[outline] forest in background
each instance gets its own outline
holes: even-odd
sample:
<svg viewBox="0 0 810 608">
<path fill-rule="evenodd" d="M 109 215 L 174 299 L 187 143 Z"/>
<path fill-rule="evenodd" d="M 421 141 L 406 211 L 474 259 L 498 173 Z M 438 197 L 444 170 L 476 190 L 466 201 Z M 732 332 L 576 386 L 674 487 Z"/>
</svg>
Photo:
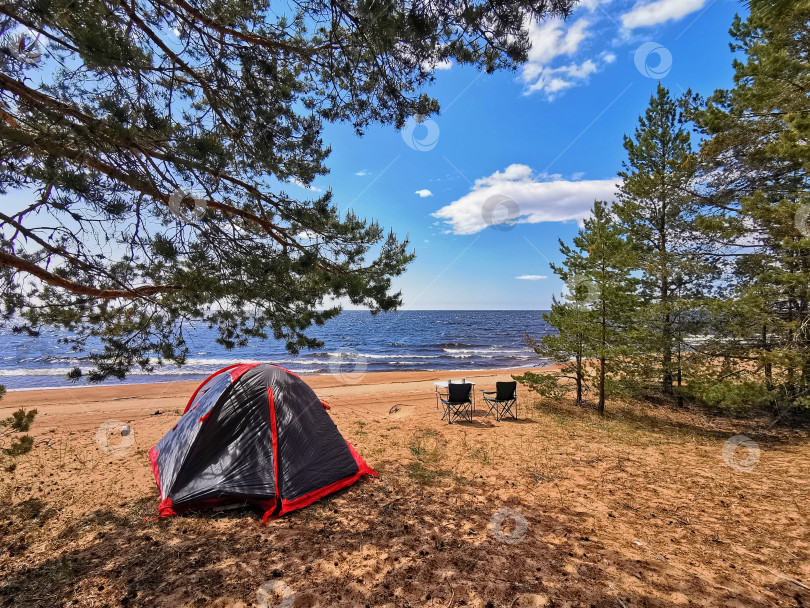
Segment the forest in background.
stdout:
<svg viewBox="0 0 810 608">
<path fill-rule="evenodd" d="M 528 333 L 527 342 L 540 354 L 562 365 L 559 372 L 516 376 L 523 384 L 549 398 L 574 390 L 578 404 L 592 398 L 603 413 L 606 400 L 626 396 L 663 396 L 682 406 L 686 400 L 736 413 L 766 407 L 780 416 L 810 407 L 809 293 L 810 273 L 810 200 L 808 193 L 810 117 L 810 34 L 810 3 L 802 2 L 754 3 L 749 18 L 736 17 L 731 27 L 734 87 L 703 98 L 688 91 L 677 97 L 661 84 L 633 133 L 623 139 L 627 156 L 618 174 L 622 181 L 613 204 L 596 200 L 592 215 L 571 243 L 559 242 L 564 262 L 551 268 L 569 287 L 544 317 L 558 332 L 536 340 Z"/>
</svg>

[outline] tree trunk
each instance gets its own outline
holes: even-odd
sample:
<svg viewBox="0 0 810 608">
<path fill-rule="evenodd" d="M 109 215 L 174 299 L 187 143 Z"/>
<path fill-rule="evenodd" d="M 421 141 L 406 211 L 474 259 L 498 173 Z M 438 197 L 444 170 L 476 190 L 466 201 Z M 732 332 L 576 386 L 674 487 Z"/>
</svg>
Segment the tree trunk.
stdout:
<svg viewBox="0 0 810 608">
<path fill-rule="evenodd" d="M 664 394 L 672 396 L 673 390 L 671 317 L 669 310 L 669 291 L 667 249 L 667 230 L 666 215 L 667 209 L 666 198 L 662 198 L 661 207 L 661 216 L 659 228 L 660 254 L 660 303 L 664 309 L 662 333 L 662 386 Z"/>
<path fill-rule="evenodd" d="M 664 394 L 669 395 L 673 395 L 672 349 L 670 331 L 670 316 L 667 312 L 664 317 L 664 325 L 662 355 L 662 386 Z"/>
<path fill-rule="evenodd" d="M 787 377 L 786 388 L 788 396 L 791 398 L 795 395 L 795 370 L 793 366 L 788 366 L 787 371 Z M 793 302 L 789 297 L 788 302 L 788 307 L 787 316 L 788 322 L 792 322 L 794 320 L 793 307 Z M 789 329 L 787 333 L 787 344 L 792 344 L 794 337 L 794 333 L 792 329 Z"/>
<path fill-rule="evenodd" d="M 798 350 L 802 355 L 802 370 L 801 388 L 804 392 L 810 384 L 810 358 L 808 358 L 808 346 L 810 342 L 807 325 L 808 321 L 808 292 L 806 287 L 802 287 L 797 295 L 798 301 L 798 317 L 800 330 Z M 809 262 L 808 255 L 800 255 L 800 262 L 801 272 L 806 275 L 807 274 Z"/>
<path fill-rule="evenodd" d="M 764 363 L 764 372 L 766 383 L 766 389 L 770 391 L 773 389 L 772 371 L 772 364 L 769 360 Z M 767 325 L 763 325 L 761 337 L 762 339 L 762 349 L 766 352 L 770 350 L 768 343 Z"/>
<path fill-rule="evenodd" d="M 682 357 L 680 337 L 680 332 L 679 335 L 678 347 L 677 362 L 677 404 L 679 408 L 683 407 L 684 403 L 682 391 Z"/>
<path fill-rule="evenodd" d="M 601 300 L 601 333 L 600 366 L 599 391 L 598 412 L 600 415 L 604 415 L 605 407 L 605 367 L 606 357 L 605 353 L 606 349 L 606 307 L 604 297 Z"/>
</svg>

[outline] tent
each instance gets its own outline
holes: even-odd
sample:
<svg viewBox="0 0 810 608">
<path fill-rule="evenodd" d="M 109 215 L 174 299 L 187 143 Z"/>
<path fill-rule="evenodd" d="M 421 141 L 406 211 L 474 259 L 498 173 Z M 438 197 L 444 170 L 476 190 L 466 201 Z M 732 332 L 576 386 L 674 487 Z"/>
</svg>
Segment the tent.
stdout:
<svg viewBox="0 0 810 608">
<path fill-rule="evenodd" d="M 274 365 L 254 363 L 233 365 L 220 370 L 205 380 L 192 395 L 181 418 L 148 454 L 161 497 L 159 512 L 161 516 L 173 515 L 192 508 L 245 503 L 256 504 L 265 510 L 264 521 L 308 505 L 329 494 L 352 484 L 365 474 L 377 475 L 342 436 L 326 411 L 326 407 L 306 383 L 293 373 Z"/>
</svg>

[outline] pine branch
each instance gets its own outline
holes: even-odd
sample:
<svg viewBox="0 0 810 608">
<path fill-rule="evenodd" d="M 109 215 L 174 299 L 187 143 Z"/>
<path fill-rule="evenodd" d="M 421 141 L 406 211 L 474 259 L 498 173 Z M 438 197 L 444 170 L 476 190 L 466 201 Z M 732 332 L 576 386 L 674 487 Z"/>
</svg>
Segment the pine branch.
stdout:
<svg viewBox="0 0 810 608">
<path fill-rule="evenodd" d="M 0 250 L 0 265 L 30 274 L 42 280 L 50 285 L 64 289 L 72 293 L 108 300 L 123 298 L 136 298 L 182 290 L 181 286 L 166 285 L 143 286 L 126 289 L 100 289 L 86 285 L 82 285 L 56 275 L 44 269 L 32 262 Z"/>
</svg>

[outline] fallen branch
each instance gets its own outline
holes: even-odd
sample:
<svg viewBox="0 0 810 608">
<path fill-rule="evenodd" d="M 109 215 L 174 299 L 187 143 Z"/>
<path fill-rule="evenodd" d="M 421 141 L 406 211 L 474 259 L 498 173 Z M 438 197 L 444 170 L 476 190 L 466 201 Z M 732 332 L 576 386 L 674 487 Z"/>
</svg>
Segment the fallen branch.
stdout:
<svg viewBox="0 0 810 608">
<path fill-rule="evenodd" d="M 799 581 L 795 579 L 789 577 L 764 566 L 761 566 L 766 570 L 778 577 L 795 584 L 803 589 L 810 590 L 810 587 Z"/>
</svg>

